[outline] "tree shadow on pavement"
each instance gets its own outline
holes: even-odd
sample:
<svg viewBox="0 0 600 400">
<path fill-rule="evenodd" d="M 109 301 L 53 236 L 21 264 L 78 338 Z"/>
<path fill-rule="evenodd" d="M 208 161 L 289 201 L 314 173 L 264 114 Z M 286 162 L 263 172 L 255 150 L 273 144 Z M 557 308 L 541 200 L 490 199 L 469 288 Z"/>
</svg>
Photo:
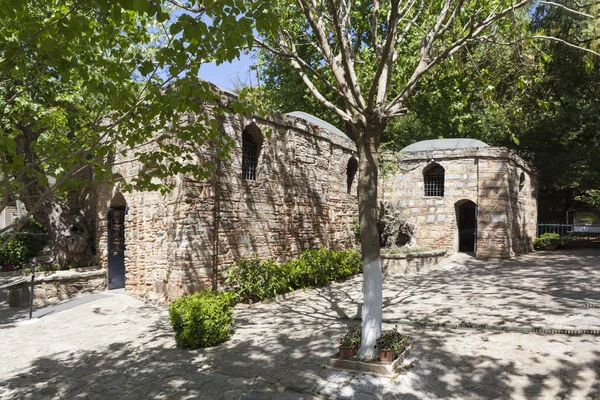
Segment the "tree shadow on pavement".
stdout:
<svg viewBox="0 0 600 400">
<path fill-rule="evenodd" d="M 581 354 L 563 355 L 550 362 L 543 345 L 535 355 L 536 360 L 528 360 L 529 366 L 518 365 L 524 360 L 499 348 L 515 341 L 527 340 L 526 335 L 491 332 L 470 332 L 464 335 L 456 331 L 410 329 L 406 331 L 415 338 L 415 347 L 409 360 L 414 365 L 392 378 L 355 374 L 323 367 L 327 358 L 334 352 L 339 335 L 345 331 L 345 324 L 339 319 L 315 316 L 298 311 L 293 317 L 286 308 L 271 307 L 236 310 L 236 331 L 230 340 L 216 347 L 192 351 L 177 349 L 166 318 L 160 319 L 133 340 L 117 340 L 108 345 L 91 350 L 63 351 L 33 359 L 27 369 L 0 379 L 0 397 L 4 399 L 61 398 L 159 399 L 165 398 L 260 399 L 360 398 L 369 399 L 492 398 L 576 398 L 582 393 L 598 393 L 600 354 L 594 350 L 586 360 L 574 361 Z M 573 349 L 576 338 L 554 335 L 552 346 L 562 345 Z M 151 318 L 156 311 L 149 307 L 140 307 L 136 312 Z M 485 350 L 498 346 L 494 351 Z"/>
<path fill-rule="evenodd" d="M 292 295 L 286 299 L 235 309 L 235 332 L 230 340 L 214 348 L 191 351 L 176 349 L 165 311 L 142 305 L 129 308 L 127 317 L 137 321 L 150 321 L 140 334 L 119 333 L 105 345 L 44 354 L 31 359 L 26 368 L 1 374 L 0 399 L 63 398 L 157 399 L 162 398 L 262 399 L 414 399 L 447 398 L 483 399 L 496 398 L 597 398 L 600 394 L 600 365 L 599 338 L 592 336 L 543 335 L 402 327 L 403 331 L 412 336 L 415 344 L 406 369 L 395 377 L 378 377 L 325 368 L 325 361 L 336 349 L 339 336 L 345 332 L 347 324 L 359 324 L 346 318 L 360 311 L 361 277 Z M 535 257 L 488 264 L 475 261 L 454 270 L 411 276 L 391 276 L 386 280 L 384 317 L 395 316 L 422 318 L 495 318 L 512 323 L 530 323 L 538 318 L 544 323 L 573 311 L 573 306 L 582 299 L 589 301 L 597 298 L 598 273 L 592 269 L 600 253 L 593 253 L 588 260 L 565 253 L 558 267 Z M 94 318 L 94 327 L 80 326 L 80 336 L 100 335 L 115 322 L 109 311 L 88 307 Z M 70 341 L 70 337 L 57 335 L 59 340 Z M 576 292 L 579 284 L 587 293 Z"/>
</svg>

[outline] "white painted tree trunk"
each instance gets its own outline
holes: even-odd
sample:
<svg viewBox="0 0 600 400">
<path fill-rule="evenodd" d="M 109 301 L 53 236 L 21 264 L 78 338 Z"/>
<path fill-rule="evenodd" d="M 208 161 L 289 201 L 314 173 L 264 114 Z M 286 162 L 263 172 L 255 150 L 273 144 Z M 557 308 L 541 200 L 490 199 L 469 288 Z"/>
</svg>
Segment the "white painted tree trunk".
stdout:
<svg viewBox="0 0 600 400">
<path fill-rule="evenodd" d="M 359 357 L 362 359 L 377 358 L 377 351 L 374 347 L 377 339 L 381 334 L 382 326 L 382 272 L 380 258 L 373 260 L 363 259 L 363 275 L 364 279 L 363 294 L 362 321 L 362 334 L 361 347 L 359 351 Z"/>
<path fill-rule="evenodd" d="M 381 335 L 382 325 L 382 272 L 380 256 L 380 245 L 379 241 L 377 189 L 378 183 L 378 144 L 385 125 L 375 125 L 370 121 L 363 132 L 357 131 L 355 135 L 359 156 L 358 196 L 362 262 L 364 282 L 363 287 L 362 332 L 361 346 L 359 352 L 359 358 L 364 359 L 376 358 L 378 351 L 374 348 L 377 338 Z"/>
</svg>

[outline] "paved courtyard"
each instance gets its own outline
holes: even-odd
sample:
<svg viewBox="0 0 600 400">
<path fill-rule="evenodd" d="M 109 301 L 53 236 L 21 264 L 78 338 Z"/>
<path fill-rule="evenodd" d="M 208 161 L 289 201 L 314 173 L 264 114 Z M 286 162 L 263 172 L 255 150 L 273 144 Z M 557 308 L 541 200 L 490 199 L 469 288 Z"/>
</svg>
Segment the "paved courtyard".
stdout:
<svg viewBox="0 0 600 400">
<path fill-rule="evenodd" d="M 231 340 L 215 348 L 193 351 L 176 349 L 166 310 L 148 306 L 122 293 L 110 292 L 93 295 L 62 307 L 39 310 L 37 320 L 25 321 L 22 312 L 0 308 L 0 399 L 85 399 L 271 399 L 351 398 L 356 399 L 409 399 L 464 398 L 600 399 L 600 336 L 547 335 L 435 328 L 421 328 L 405 325 L 411 321 L 460 322 L 505 326 L 581 329 L 600 329 L 600 251 L 581 250 L 537 253 L 507 261 L 485 262 L 462 256 L 448 261 L 441 269 L 412 275 L 389 275 L 384 282 L 384 319 L 402 322 L 401 330 L 414 337 L 416 345 L 410 358 L 411 366 L 393 378 L 374 377 L 324 368 L 325 358 L 335 350 L 337 339 L 360 312 L 362 277 L 293 295 L 272 303 L 236 308 L 236 330 Z"/>
</svg>

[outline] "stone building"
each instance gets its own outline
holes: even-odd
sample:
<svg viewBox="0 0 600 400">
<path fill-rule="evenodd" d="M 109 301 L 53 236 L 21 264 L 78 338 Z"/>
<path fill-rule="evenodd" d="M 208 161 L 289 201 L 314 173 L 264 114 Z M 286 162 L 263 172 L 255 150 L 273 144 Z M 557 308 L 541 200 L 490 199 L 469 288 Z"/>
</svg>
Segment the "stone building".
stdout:
<svg viewBox="0 0 600 400">
<path fill-rule="evenodd" d="M 95 195 L 97 256 L 102 267 L 107 269 L 109 289 L 123 287 L 131 294 L 149 300 L 167 301 L 202 288 L 216 288 L 222 282 L 225 268 L 241 258 L 256 254 L 260 257 L 282 260 L 297 256 L 303 249 L 324 246 L 335 248 L 351 247 L 355 241 L 353 227 L 357 215 L 356 176 L 358 165 L 355 145 L 344 133 L 326 122 L 304 113 L 298 112 L 278 117 L 253 119 L 236 113 L 219 117 L 221 131 L 236 143 L 229 160 L 220 160 L 207 149 L 199 157 L 216 165 L 213 177 L 205 181 L 196 181 L 187 176 L 173 177 L 174 190 L 165 195 L 158 192 L 122 193 L 119 182 L 126 182 L 141 171 L 135 164 L 115 164 L 116 185 L 101 187 Z M 398 161 L 399 168 L 381 184 L 381 198 L 398 203 L 405 209 L 406 217 L 417 224 L 417 245 L 456 251 L 473 251 L 480 257 L 506 257 L 528 251 L 535 233 L 536 204 L 535 197 L 535 177 L 528 165 L 508 150 L 459 140 L 453 147 L 435 147 L 448 141 L 434 141 L 433 147 L 421 148 L 422 143 L 407 147 Z M 221 91 L 222 106 L 228 104 L 233 95 Z"/>
<path fill-rule="evenodd" d="M 108 270 L 108 288 L 126 287 L 126 291 L 136 296 L 152 300 L 170 300 L 205 287 L 215 288 L 223 277 L 223 269 L 243 257 L 254 253 L 263 258 L 284 259 L 296 256 L 304 249 L 325 246 L 333 248 L 350 247 L 354 241 L 352 226 L 357 210 L 356 185 L 352 170 L 356 172 L 355 145 L 344 133 L 325 122 L 303 113 L 293 114 L 270 119 L 253 119 L 232 113 L 221 118 L 221 131 L 236 142 L 229 161 L 218 161 L 214 155 L 205 154 L 217 167 L 212 179 L 205 181 L 196 181 L 186 176 L 175 177 L 175 190 L 165 195 L 155 192 L 120 193 L 119 185 L 104 188 L 98 195 L 96 239 L 100 264 Z M 137 172 L 136 165 L 127 168 L 113 168 L 113 173 L 125 180 Z M 232 96 L 222 91 L 222 102 L 226 104 Z"/>
<path fill-rule="evenodd" d="M 396 156 L 388 155 L 385 159 L 393 164 L 392 173 L 385 177 L 381 187 L 380 198 L 393 204 L 397 204 L 404 210 L 405 218 L 416 225 L 416 245 L 446 250 L 450 253 L 459 251 L 473 253 L 479 258 L 503 258 L 512 257 L 532 250 L 532 243 L 535 238 L 537 221 L 536 176 L 532 168 L 518 156 L 507 148 L 491 147 L 480 141 L 468 139 L 439 139 L 419 142 L 406 147 Z"/>
</svg>

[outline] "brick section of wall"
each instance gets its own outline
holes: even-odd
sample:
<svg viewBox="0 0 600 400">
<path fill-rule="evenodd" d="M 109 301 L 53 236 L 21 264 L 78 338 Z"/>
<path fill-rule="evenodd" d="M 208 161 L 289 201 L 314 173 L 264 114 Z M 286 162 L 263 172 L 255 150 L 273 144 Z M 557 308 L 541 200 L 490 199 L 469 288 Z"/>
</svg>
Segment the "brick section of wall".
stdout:
<svg viewBox="0 0 600 400">
<path fill-rule="evenodd" d="M 351 193 L 347 194 L 347 163 L 355 152 L 355 145 L 346 138 L 339 137 L 297 118 L 283 117 L 257 121 L 255 125 L 248 117 L 232 114 L 221 119 L 223 133 L 231 137 L 236 143 L 229 160 L 217 161 L 208 153 L 202 155 L 216 164 L 216 172 L 210 180 L 199 182 L 185 176 L 176 177 L 176 189 L 167 195 L 156 193 L 123 193 L 128 207 L 125 225 L 126 249 L 126 292 L 148 300 L 168 301 L 190 292 L 211 287 L 217 283 L 221 287 L 226 268 L 240 258 L 254 254 L 281 260 L 297 256 L 303 249 L 323 246 L 343 248 L 352 246 L 354 239 L 352 231 L 353 218 L 357 215 L 356 178 Z M 253 134 L 261 145 L 256 181 L 242 179 L 242 131 L 252 125 Z M 106 212 L 119 187 L 105 187 L 98 196 L 98 214 L 97 235 L 100 264 L 107 269 L 107 231 Z M 137 173 L 135 165 L 113 171 L 127 179 Z"/>
<path fill-rule="evenodd" d="M 477 258 L 504 258 L 531 251 L 536 226 L 537 210 L 535 173 L 524 161 L 506 148 L 472 148 L 468 149 L 442 150 L 405 153 L 398 157 L 388 156 L 388 161 L 393 163 L 395 172 L 385 178 L 381 187 L 380 198 L 399 204 L 404 208 L 407 219 L 417 225 L 417 245 L 443 249 L 452 253 L 458 250 L 457 208 L 466 201 L 470 200 L 478 206 L 477 227 Z M 428 197 L 424 195 L 423 170 L 434 161 L 445 169 L 445 196 Z M 524 173 L 524 182 L 520 184 L 520 174 Z"/>
</svg>

